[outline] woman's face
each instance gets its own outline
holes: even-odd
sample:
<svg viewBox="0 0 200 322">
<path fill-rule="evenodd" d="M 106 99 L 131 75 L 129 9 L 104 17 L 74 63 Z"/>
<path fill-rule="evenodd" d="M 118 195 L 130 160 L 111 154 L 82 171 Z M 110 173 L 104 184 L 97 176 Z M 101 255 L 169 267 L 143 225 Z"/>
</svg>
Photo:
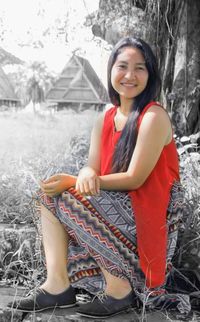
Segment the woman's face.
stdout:
<svg viewBox="0 0 200 322">
<path fill-rule="evenodd" d="M 146 67 L 145 61 L 143 56 L 139 49 L 131 47 L 124 47 L 117 57 L 111 71 L 111 81 L 112 85 L 115 90 L 119 94 L 121 102 L 124 100 L 132 100 L 141 93 L 142 93 L 146 86 L 148 81 L 148 71 Z"/>
</svg>

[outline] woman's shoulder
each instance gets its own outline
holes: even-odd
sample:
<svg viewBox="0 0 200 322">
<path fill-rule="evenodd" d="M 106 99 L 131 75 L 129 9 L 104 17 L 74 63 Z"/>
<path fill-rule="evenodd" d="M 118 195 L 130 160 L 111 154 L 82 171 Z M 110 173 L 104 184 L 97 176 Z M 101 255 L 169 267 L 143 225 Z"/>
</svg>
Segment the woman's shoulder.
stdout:
<svg viewBox="0 0 200 322">
<path fill-rule="evenodd" d="M 153 133 L 154 131 L 156 135 L 160 135 L 164 137 L 166 137 L 165 144 L 165 145 L 171 142 L 172 137 L 173 133 L 171 121 L 169 116 L 166 110 L 163 106 L 156 104 L 152 104 L 147 110 L 144 114 L 142 118 L 139 123 L 139 132 L 142 131 L 147 131 Z"/>
<path fill-rule="evenodd" d="M 141 113 L 141 115 L 143 115 L 148 111 L 152 109 L 152 108 L 154 109 L 158 108 L 156 109 L 160 110 L 164 109 L 163 105 L 159 102 L 157 101 L 152 101 L 148 103 L 143 109 Z"/>
<path fill-rule="evenodd" d="M 159 121 L 160 120 L 166 121 L 166 122 L 171 124 L 171 120 L 167 110 L 164 106 L 159 103 L 155 104 L 153 104 L 150 106 L 149 107 L 144 114 L 144 115 L 148 116 L 150 115 Z"/>
<path fill-rule="evenodd" d="M 153 118 L 157 120 L 166 120 L 166 121 L 171 123 L 170 118 L 167 111 L 163 105 L 160 104 L 162 103 L 156 102 L 151 102 L 145 107 L 139 117 L 139 124 L 138 124 L 139 126 L 143 118 Z"/>
<path fill-rule="evenodd" d="M 146 121 L 147 123 L 148 119 L 151 123 L 166 124 L 171 127 L 171 122 L 170 118 L 166 109 L 160 105 L 161 106 L 155 105 L 151 105 L 145 113 L 143 114 L 141 119 L 140 120 L 140 124 L 142 121 Z"/>
</svg>

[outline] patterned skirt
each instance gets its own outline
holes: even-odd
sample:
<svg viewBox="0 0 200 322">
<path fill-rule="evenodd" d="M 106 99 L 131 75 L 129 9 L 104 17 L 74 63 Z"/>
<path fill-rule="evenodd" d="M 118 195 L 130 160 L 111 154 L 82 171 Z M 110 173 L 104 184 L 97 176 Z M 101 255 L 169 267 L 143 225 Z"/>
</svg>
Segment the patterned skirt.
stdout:
<svg viewBox="0 0 200 322">
<path fill-rule="evenodd" d="M 102 273 L 100 267 L 104 268 L 109 272 L 118 277 L 128 279 L 142 299 L 145 292 L 145 277 L 139 266 L 137 247 L 137 238 L 135 221 L 130 196 L 125 192 L 105 191 L 101 190 L 98 196 L 83 197 L 76 192 L 74 188 L 70 188 L 59 196 L 54 198 L 49 197 L 41 191 L 37 191 L 37 200 L 53 213 L 59 220 L 66 230 L 69 236 L 68 259 L 68 264 L 67 268 L 71 283 L 76 288 L 84 289 L 94 295 L 105 287 L 105 281 Z M 184 198 L 183 190 L 180 183 L 176 181 L 171 190 L 171 194 L 166 219 L 168 230 L 167 261 L 169 267 L 176 246 L 179 223 L 181 221 Z M 166 277 L 168 271 L 166 267 Z"/>
</svg>

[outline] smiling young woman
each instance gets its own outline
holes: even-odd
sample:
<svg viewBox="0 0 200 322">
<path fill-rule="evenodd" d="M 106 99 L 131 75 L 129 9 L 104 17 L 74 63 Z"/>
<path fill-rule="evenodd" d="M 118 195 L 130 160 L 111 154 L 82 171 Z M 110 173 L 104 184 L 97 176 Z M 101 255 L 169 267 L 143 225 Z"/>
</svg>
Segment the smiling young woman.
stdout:
<svg viewBox="0 0 200 322">
<path fill-rule="evenodd" d="M 47 279 L 35 292 L 18 302 L 14 301 L 10 306 L 25 311 L 42 310 L 55 307 L 69 307 L 76 304 L 76 300 L 74 288 L 82 288 L 93 294 L 102 294 L 90 303 L 81 306 L 76 310 L 79 314 L 94 318 L 105 318 L 131 309 L 138 298 L 143 305 L 157 308 L 176 307 L 187 313 L 190 309 L 189 299 L 185 295 L 168 294 L 165 289 L 166 279 L 169 273 L 168 268 L 175 250 L 179 225 L 182 215 L 183 199 L 183 190 L 180 182 L 178 158 L 175 143 L 173 139 L 171 122 L 167 113 L 155 99 L 160 91 L 160 78 L 156 59 L 150 47 L 143 40 L 129 37 L 119 41 L 113 49 L 108 64 L 108 91 L 113 107 L 101 114 L 93 127 L 87 165 L 79 173 L 77 177 L 66 174 L 57 174 L 42 182 L 36 198 L 41 205 L 41 219 L 47 271 Z"/>
</svg>

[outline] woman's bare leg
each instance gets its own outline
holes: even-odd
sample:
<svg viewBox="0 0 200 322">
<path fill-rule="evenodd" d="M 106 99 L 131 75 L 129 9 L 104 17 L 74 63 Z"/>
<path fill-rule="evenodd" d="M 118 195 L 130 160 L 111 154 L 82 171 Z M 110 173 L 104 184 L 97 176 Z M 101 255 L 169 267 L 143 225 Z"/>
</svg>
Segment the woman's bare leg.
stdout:
<svg viewBox="0 0 200 322">
<path fill-rule="evenodd" d="M 105 292 L 106 294 L 118 299 L 122 298 L 129 294 L 132 289 L 132 288 L 128 280 L 117 277 L 109 273 L 108 271 L 101 267 L 101 270 L 104 276 L 106 281 L 106 285 Z"/>
<path fill-rule="evenodd" d="M 47 270 L 47 278 L 45 282 L 40 287 L 52 294 L 58 294 L 64 291 L 68 288 L 70 284 L 67 272 L 67 255 L 68 241 L 68 237 L 67 233 L 62 225 L 59 221 L 48 209 L 41 205 L 41 221 L 42 229 L 43 243 L 45 254 Z"/>
</svg>

